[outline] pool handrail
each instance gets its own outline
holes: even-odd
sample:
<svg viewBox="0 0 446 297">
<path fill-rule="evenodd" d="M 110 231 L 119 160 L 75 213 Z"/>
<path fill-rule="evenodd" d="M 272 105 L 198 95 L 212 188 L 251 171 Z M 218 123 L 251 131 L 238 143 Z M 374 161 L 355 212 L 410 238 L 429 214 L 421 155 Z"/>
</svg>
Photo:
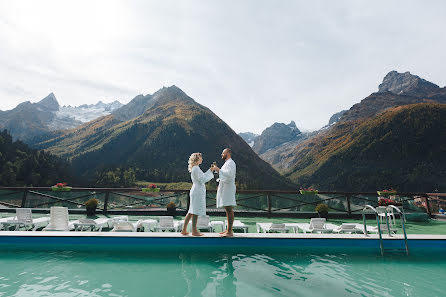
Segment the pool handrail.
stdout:
<svg viewBox="0 0 446 297">
<path fill-rule="evenodd" d="M 388 227 L 389 236 L 391 236 L 390 233 L 391 233 L 390 231 L 387 213 L 388 209 L 396 210 L 400 217 L 401 222 L 404 236 L 406 250 L 406 254 L 409 255 L 409 250 L 407 238 L 407 234 L 405 229 L 404 218 L 402 211 L 400 209 L 393 205 L 388 205 L 385 212 L 386 218 L 387 227 Z"/>
<path fill-rule="evenodd" d="M 363 225 L 364 229 L 363 231 L 365 235 L 365 236 L 369 236 L 367 230 L 366 221 L 366 217 L 365 212 L 367 209 L 371 209 L 375 214 L 377 222 L 378 231 L 380 243 L 381 256 L 382 255 L 383 257 L 384 253 L 383 241 L 382 237 L 380 224 L 377 210 L 372 206 L 370 205 L 365 205 L 365 206 L 362 211 L 363 221 Z"/>
</svg>

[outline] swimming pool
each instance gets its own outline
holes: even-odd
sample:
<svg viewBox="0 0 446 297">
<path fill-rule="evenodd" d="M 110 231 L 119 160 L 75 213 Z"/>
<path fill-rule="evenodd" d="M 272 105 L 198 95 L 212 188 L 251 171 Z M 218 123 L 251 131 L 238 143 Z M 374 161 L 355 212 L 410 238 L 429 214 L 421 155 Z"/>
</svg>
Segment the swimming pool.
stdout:
<svg viewBox="0 0 446 297">
<path fill-rule="evenodd" d="M 35 250 L 6 249 L 0 252 L 0 296 L 258 296 L 442 296 L 446 266 L 446 261 L 442 254 L 416 253 L 408 257 L 401 253 L 390 253 L 382 257 L 374 253 L 359 253 L 346 250 L 342 253 L 334 253 L 328 250 L 294 252 L 286 251 L 273 253 L 259 252 L 254 248 L 245 249 L 240 252 L 195 252 L 191 251 L 149 252 L 140 251 L 125 252 L 125 249 L 101 251 L 100 247 L 91 251 L 79 250 L 62 251 L 46 250 L 41 247 Z"/>
<path fill-rule="evenodd" d="M 132 236 L 125 238 L 116 235 L 94 236 L 85 233 L 74 236 L 2 236 L 0 243 L 0 296 L 257 296 L 442 296 L 446 272 L 445 241 L 427 240 L 410 241 L 411 255 L 407 256 L 399 249 L 400 240 L 389 241 L 387 248 L 398 248 L 387 250 L 385 255 L 381 256 L 374 240 L 356 240 L 352 239 L 340 240 L 325 239 L 319 236 L 296 240 L 281 238 L 276 240 L 269 238 L 222 239 L 214 238 L 189 238 L 166 236 Z"/>
</svg>

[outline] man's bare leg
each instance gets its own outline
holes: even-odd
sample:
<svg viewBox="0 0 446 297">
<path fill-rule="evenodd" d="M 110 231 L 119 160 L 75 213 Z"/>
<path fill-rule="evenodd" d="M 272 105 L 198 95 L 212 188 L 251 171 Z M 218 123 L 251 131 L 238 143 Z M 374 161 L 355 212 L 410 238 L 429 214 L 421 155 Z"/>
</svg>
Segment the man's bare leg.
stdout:
<svg viewBox="0 0 446 297">
<path fill-rule="evenodd" d="M 182 235 L 187 235 L 190 233 L 188 232 L 187 231 L 187 227 L 191 217 L 192 217 L 192 214 L 188 213 L 185 218 L 184 225 L 183 223 L 183 228 L 181 232 Z"/>
<path fill-rule="evenodd" d="M 218 233 L 221 235 L 226 234 L 227 232 L 228 227 L 225 223 L 225 230 L 224 230 L 221 232 Z M 227 213 L 226 206 L 225 208 L 227 219 L 226 221 L 229 222 L 228 211 Z"/>
<path fill-rule="evenodd" d="M 234 216 L 233 207 L 231 206 L 225 206 L 225 208 L 227 216 L 228 226 L 226 231 L 220 234 L 223 236 L 226 237 L 232 237 L 233 235 L 233 228 Z"/>
<path fill-rule="evenodd" d="M 192 215 L 192 235 L 195 236 L 203 236 L 203 234 L 199 232 L 198 233 L 197 227 L 197 223 L 198 215 Z"/>
<path fill-rule="evenodd" d="M 226 230 L 224 230 L 218 234 L 222 235 L 226 234 L 228 232 L 229 224 L 229 214 L 226 206 L 225 209 L 227 218 L 226 222 L 227 220 L 228 224 L 226 227 Z"/>
</svg>

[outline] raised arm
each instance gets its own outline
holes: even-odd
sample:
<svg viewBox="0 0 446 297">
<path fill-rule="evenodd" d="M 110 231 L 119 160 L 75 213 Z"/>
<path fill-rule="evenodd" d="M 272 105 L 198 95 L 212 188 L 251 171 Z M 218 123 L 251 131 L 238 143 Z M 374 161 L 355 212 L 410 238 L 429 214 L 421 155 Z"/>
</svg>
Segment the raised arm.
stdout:
<svg viewBox="0 0 446 297">
<path fill-rule="evenodd" d="M 198 166 L 194 166 L 192 169 L 192 174 L 195 179 L 202 183 L 205 183 L 212 179 L 214 177 L 213 173 L 209 170 L 207 170 L 204 174 L 203 172 Z"/>
</svg>

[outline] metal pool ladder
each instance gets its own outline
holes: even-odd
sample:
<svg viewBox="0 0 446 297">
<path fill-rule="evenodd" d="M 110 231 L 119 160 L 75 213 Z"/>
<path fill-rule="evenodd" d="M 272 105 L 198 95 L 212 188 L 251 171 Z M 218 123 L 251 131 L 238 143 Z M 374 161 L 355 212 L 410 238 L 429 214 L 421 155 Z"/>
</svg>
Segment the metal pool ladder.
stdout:
<svg viewBox="0 0 446 297">
<path fill-rule="evenodd" d="M 380 244 L 381 255 L 384 255 L 384 248 L 383 243 L 381 226 L 377 210 L 372 206 L 370 205 L 366 205 L 362 211 L 363 217 L 363 223 L 364 229 L 363 231 L 366 237 L 368 235 L 366 223 L 366 211 L 367 209 L 371 209 L 375 214 L 376 218 Z M 396 211 L 400 216 L 403 231 L 406 251 L 406 254 L 409 255 L 409 250 L 407 236 L 405 228 L 404 219 L 402 212 L 398 208 L 393 205 L 390 205 L 386 207 L 385 212 L 386 224 L 389 237 L 392 237 L 391 232 L 388 215 L 387 216 L 387 211 L 390 209 L 396 210 Z"/>
</svg>

